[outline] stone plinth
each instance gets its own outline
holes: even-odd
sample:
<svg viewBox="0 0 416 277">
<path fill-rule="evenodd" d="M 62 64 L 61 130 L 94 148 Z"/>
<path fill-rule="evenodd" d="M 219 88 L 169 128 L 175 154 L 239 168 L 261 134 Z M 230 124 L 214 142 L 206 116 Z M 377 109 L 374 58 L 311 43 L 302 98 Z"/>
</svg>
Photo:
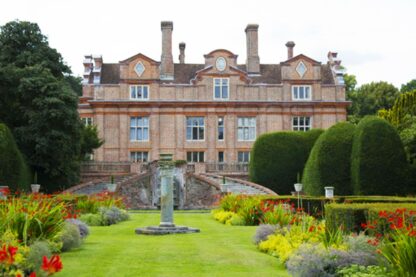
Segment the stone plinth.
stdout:
<svg viewBox="0 0 416 277">
<path fill-rule="evenodd" d="M 135 231 L 136 234 L 151 235 L 160 235 L 175 234 L 196 233 L 200 232 L 200 230 L 199 229 L 182 226 L 162 227 L 164 226 L 148 226 L 150 227 L 141 228 L 137 228 Z"/>
</svg>

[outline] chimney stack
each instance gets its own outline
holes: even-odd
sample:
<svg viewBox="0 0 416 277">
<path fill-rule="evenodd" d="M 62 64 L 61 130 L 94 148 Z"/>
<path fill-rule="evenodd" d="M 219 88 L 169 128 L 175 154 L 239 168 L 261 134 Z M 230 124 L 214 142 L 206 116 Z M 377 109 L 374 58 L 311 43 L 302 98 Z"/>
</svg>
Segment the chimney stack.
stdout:
<svg viewBox="0 0 416 277">
<path fill-rule="evenodd" d="M 247 48 L 247 58 L 246 62 L 247 72 L 250 74 L 259 74 L 260 72 L 260 62 L 258 52 L 258 29 L 259 25 L 255 24 L 248 24 L 245 30 L 246 34 Z"/>
<path fill-rule="evenodd" d="M 286 44 L 286 45 L 288 52 L 288 59 L 294 58 L 293 57 L 293 49 L 295 45 L 296 44 L 292 41 L 288 41 Z"/>
<path fill-rule="evenodd" d="M 186 44 L 184 42 L 180 42 L 182 43 L 179 43 L 179 47 L 180 51 L 179 60 L 180 64 L 184 64 L 185 62 L 185 50 Z"/>
<path fill-rule="evenodd" d="M 173 22 L 169 21 L 162 21 L 161 23 L 162 39 L 162 53 L 161 58 L 160 79 L 163 80 L 173 80 L 174 78 L 174 68 L 172 52 L 172 40 Z"/>
</svg>

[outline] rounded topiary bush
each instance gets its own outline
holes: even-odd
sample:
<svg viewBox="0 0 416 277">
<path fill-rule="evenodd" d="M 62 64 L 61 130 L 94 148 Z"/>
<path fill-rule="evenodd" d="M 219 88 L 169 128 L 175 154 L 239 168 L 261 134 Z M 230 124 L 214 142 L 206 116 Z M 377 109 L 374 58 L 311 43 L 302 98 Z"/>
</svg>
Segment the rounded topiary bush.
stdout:
<svg viewBox="0 0 416 277">
<path fill-rule="evenodd" d="M 318 129 L 305 132 L 279 132 L 264 134 L 259 137 L 254 144 L 251 154 L 250 167 L 250 180 L 254 182 L 269 188 L 274 191 L 280 194 L 289 194 L 293 189 L 293 184 L 297 182 L 297 176 L 303 172 L 303 169 L 312 147 L 316 140 L 323 131 Z"/>
<path fill-rule="evenodd" d="M 10 189 L 14 190 L 18 189 L 23 190 L 27 190 L 30 183 L 30 172 L 25 162 L 21 153 L 18 148 L 14 139 L 8 127 L 4 124 L 0 124 L 0 185 L 7 185 Z"/>
<path fill-rule="evenodd" d="M 353 193 L 351 182 L 350 171 L 352 143 L 355 129 L 355 125 L 345 122 L 341 122 L 331 127 L 320 136 L 314 145 L 312 149 L 304 170 L 302 182 L 306 193 L 310 195 L 324 195 L 324 186 L 334 186 L 336 195 L 349 195 Z"/>
<path fill-rule="evenodd" d="M 63 230 L 61 236 L 62 245 L 62 249 L 61 249 L 63 252 L 71 250 L 71 249 L 80 247 L 82 242 L 81 237 L 78 226 L 74 224 L 69 222 L 65 222 Z"/>
<path fill-rule="evenodd" d="M 408 167 L 403 146 L 399 136 L 395 128 L 386 121 L 377 117 L 370 116 L 361 120 L 357 127 L 354 135 L 351 159 L 351 176 L 354 192 L 354 194 L 371 195 L 391 195 L 404 194 L 408 191 L 414 191 L 405 184 Z"/>
</svg>

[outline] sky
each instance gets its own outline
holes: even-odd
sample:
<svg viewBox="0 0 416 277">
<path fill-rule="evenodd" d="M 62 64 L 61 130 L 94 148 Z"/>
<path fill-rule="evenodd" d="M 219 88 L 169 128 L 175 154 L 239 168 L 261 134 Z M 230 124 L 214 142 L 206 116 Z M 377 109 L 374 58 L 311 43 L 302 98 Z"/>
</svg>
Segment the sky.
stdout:
<svg viewBox="0 0 416 277">
<path fill-rule="evenodd" d="M 337 52 L 348 73 L 356 75 L 359 85 L 375 81 L 386 81 L 398 86 L 416 78 L 416 41 L 415 24 L 416 0 L 268 0 L 214 0 L 206 1 L 166 0 L 136 1 L 120 0 L 116 1 L 94 0 L 2 0 L 0 7 L 0 25 L 16 20 L 36 22 L 40 26 L 42 33 L 48 37 L 50 45 L 58 50 L 75 75 L 81 76 L 83 71 L 82 61 L 85 54 L 101 54 L 105 63 L 114 63 L 128 58 L 138 53 L 144 54 L 155 60 L 160 60 L 161 52 L 160 21 L 173 21 L 173 51 L 174 61 L 178 62 L 179 49 L 178 45 L 181 41 L 186 43 L 185 62 L 190 63 L 204 63 L 203 55 L 220 48 L 227 49 L 238 55 L 238 63 L 243 64 L 246 59 L 246 38 L 244 30 L 247 24 L 254 23 L 259 24 L 259 54 L 261 63 L 279 63 L 287 59 L 287 50 L 284 43 L 291 40 L 295 42 L 294 54 L 304 54 L 323 63 L 327 62 L 328 51 Z"/>
</svg>

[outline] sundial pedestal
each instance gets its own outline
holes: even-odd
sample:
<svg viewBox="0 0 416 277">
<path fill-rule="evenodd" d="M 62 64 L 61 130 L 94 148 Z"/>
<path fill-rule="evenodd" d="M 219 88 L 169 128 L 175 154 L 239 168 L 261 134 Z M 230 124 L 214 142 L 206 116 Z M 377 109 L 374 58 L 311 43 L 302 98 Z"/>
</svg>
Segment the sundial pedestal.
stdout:
<svg viewBox="0 0 416 277">
<path fill-rule="evenodd" d="M 138 228 L 135 230 L 136 234 L 155 235 L 175 234 L 192 233 L 200 232 L 199 229 L 182 226 L 176 226 L 173 222 L 173 213 L 174 209 L 173 196 L 173 169 L 172 154 L 161 154 L 160 159 L 161 189 L 161 220 L 159 226 L 150 226 L 142 228 Z"/>
</svg>

